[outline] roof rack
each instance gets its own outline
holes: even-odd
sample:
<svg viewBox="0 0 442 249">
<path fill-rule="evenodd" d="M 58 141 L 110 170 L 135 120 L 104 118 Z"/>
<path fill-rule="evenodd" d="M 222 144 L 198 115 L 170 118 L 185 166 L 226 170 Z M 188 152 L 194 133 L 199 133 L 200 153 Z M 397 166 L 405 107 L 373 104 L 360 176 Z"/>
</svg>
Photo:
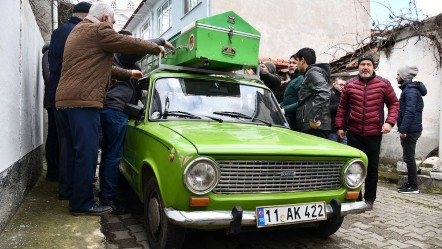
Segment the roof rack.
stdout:
<svg viewBox="0 0 442 249">
<path fill-rule="evenodd" d="M 142 78 L 149 78 L 152 74 L 160 72 L 164 72 L 168 71 L 186 73 L 195 73 L 207 75 L 212 75 L 225 76 L 237 79 L 256 80 L 260 81 L 258 74 L 254 75 L 250 75 L 243 72 L 233 71 L 221 71 L 210 69 L 199 68 L 180 66 L 173 65 L 161 63 L 162 57 L 160 53 L 159 56 L 151 55 L 147 55 L 140 60 L 141 67 L 145 67 L 146 68 L 144 72 L 145 76 Z M 166 55 L 175 51 L 170 51 L 166 52 Z M 157 58 L 152 58 L 154 56 Z M 259 70 L 259 67 L 256 68 Z"/>
</svg>

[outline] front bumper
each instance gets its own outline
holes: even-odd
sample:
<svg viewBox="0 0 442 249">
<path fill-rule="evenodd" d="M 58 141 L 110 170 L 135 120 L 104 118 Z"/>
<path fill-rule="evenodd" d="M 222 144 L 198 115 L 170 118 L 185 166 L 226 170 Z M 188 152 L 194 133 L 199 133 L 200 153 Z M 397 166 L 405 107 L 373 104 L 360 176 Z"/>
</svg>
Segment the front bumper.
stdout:
<svg viewBox="0 0 442 249">
<path fill-rule="evenodd" d="M 220 227 L 224 226 L 228 227 L 235 221 L 234 214 L 230 211 L 179 211 L 169 207 L 163 209 L 169 221 L 177 225 L 188 228 L 209 227 Z M 334 217 L 332 216 L 339 213 L 341 217 L 350 214 L 362 213 L 366 211 L 367 205 L 362 201 L 357 202 L 345 203 L 339 204 L 341 210 L 333 204 L 334 208 L 329 204 L 326 205 L 327 218 Z M 252 211 L 242 211 L 242 219 L 240 220 L 240 224 L 246 226 L 256 226 L 256 212 Z"/>
</svg>

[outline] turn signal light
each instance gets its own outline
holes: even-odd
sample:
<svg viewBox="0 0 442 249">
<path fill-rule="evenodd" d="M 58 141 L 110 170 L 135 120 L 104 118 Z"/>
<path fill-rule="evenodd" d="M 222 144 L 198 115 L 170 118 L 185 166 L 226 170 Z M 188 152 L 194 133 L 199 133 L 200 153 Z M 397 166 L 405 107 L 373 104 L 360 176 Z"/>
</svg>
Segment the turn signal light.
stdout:
<svg viewBox="0 0 442 249">
<path fill-rule="evenodd" d="M 352 200 L 358 199 L 359 195 L 359 192 L 347 192 L 345 198 L 345 199 Z"/>
<path fill-rule="evenodd" d="M 207 207 L 209 204 L 209 198 L 207 197 L 191 197 L 189 203 L 190 206 L 193 207 Z"/>
</svg>

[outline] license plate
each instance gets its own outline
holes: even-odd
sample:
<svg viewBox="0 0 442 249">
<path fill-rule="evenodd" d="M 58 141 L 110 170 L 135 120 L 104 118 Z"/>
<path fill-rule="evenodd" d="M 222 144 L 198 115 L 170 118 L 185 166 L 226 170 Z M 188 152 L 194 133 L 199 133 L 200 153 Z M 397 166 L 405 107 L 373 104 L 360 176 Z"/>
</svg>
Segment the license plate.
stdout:
<svg viewBox="0 0 442 249">
<path fill-rule="evenodd" d="M 286 225 L 296 223 L 313 221 L 322 220 L 326 220 L 326 215 L 325 202 L 321 202 L 317 203 L 308 203 L 292 205 L 271 206 L 263 207 L 256 207 L 257 227 L 261 227 L 282 225 Z"/>
</svg>

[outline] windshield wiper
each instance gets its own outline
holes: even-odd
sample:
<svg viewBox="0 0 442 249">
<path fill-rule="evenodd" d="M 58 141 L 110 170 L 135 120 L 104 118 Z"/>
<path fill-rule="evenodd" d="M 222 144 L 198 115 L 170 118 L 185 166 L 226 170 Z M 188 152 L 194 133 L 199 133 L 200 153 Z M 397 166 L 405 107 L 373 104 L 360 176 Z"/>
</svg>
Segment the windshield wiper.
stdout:
<svg viewBox="0 0 442 249">
<path fill-rule="evenodd" d="M 217 121 L 221 123 L 223 122 L 223 119 L 218 118 L 209 116 L 199 115 L 193 114 L 188 112 L 180 111 L 168 111 L 167 113 L 163 114 L 163 116 L 167 116 L 168 115 L 184 117 L 199 119 L 208 118 Z"/>
<path fill-rule="evenodd" d="M 240 118 L 249 119 L 253 122 L 255 120 L 259 121 L 269 126 L 269 127 L 273 125 L 270 122 L 257 118 L 252 117 L 242 113 L 237 112 L 221 111 L 216 111 L 212 113 L 214 114 L 226 116 L 237 118 Z"/>
</svg>

